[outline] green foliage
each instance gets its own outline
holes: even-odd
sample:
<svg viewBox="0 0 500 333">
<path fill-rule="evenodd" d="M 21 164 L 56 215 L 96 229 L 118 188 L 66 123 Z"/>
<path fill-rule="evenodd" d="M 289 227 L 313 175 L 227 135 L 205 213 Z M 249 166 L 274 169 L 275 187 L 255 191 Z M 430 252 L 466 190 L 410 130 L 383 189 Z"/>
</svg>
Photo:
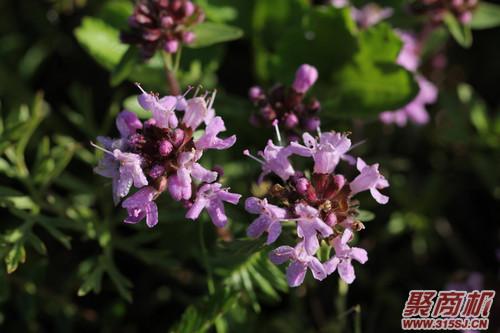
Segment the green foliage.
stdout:
<svg viewBox="0 0 500 333">
<path fill-rule="evenodd" d="M 223 289 L 215 294 L 206 297 L 196 304 L 188 307 L 183 314 L 178 324 L 174 328 L 169 331 L 173 333 L 207 332 L 215 323 L 218 319 L 232 308 L 237 301 L 239 296 L 237 293 L 231 292 L 226 289 Z"/>
<path fill-rule="evenodd" d="M 461 24 L 453 14 L 449 13 L 444 13 L 444 21 L 449 31 L 457 43 L 466 48 L 470 47 L 472 44 L 472 36 L 471 27 L 467 24 Z"/>
<path fill-rule="evenodd" d="M 277 41 L 276 50 L 270 49 L 257 55 L 257 67 L 266 79 L 266 72 L 273 72 L 276 78 L 284 82 L 290 82 L 296 69 L 303 63 L 308 63 L 317 67 L 320 74 L 319 79 L 318 94 L 324 101 L 328 117 L 351 116 L 372 117 L 379 112 L 386 110 L 394 110 L 404 105 L 414 98 L 418 89 L 412 74 L 395 63 L 401 46 L 401 41 L 388 24 L 379 24 L 366 30 L 357 30 L 349 9 L 338 9 L 331 7 L 317 7 L 309 8 L 302 6 L 302 16 L 294 21 L 301 23 L 290 28 L 293 17 L 285 16 L 288 26 L 283 31 L 283 36 Z M 261 4 L 254 20 L 256 26 L 264 33 L 266 25 L 273 22 L 274 16 L 268 13 L 278 12 L 279 3 L 268 2 Z M 257 48 L 266 46 L 266 38 L 258 35 L 256 39 Z M 262 69 L 265 65 L 265 59 L 268 59 L 269 70 Z"/>
<path fill-rule="evenodd" d="M 478 5 L 473 14 L 472 20 L 470 24 L 472 29 L 487 29 L 496 27 L 500 25 L 500 6 L 492 3 L 481 1 Z"/>
<path fill-rule="evenodd" d="M 241 38 L 243 34 L 242 30 L 238 28 L 223 24 L 210 22 L 207 22 L 196 25 L 192 31 L 196 34 L 196 38 L 193 43 L 188 45 L 188 47 L 199 48 L 208 46 L 219 43 L 235 40 Z"/>
<path fill-rule="evenodd" d="M 127 50 L 127 46 L 121 43 L 119 39 L 119 31 L 111 26 L 101 19 L 90 17 L 84 17 L 80 26 L 75 29 L 75 35 L 80 44 L 97 62 L 108 70 L 112 70 L 120 61 L 120 60 Z"/>
</svg>

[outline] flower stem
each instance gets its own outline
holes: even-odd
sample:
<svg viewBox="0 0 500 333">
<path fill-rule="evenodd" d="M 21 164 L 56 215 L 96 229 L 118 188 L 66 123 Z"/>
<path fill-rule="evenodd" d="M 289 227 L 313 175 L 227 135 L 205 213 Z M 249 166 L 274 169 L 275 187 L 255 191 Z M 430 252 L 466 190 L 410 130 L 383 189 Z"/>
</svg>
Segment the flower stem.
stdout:
<svg viewBox="0 0 500 333">
<path fill-rule="evenodd" d="M 164 51 L 161 52 L 167 82 L 170 92 L 170 94 L 175 95 L 180 95 L 180 87 L 175 75 L 175 70 L 173 70 L 172 65 L 172 59 L 171 54 L 168 53 Z"/>
<path fill-rule="evenodd" d="M 361 323 L 361 307 L 359 304 L 355 306 L 354 323 L 354 333 L 360 333 L 362 332 Z"/>
<path fill-rule="evenodd" d="M 176 75 L 178 71 L 180 66 L 180 61 L 182 53 L 182 45 L 180 45 L 178 50 L 176 54 L 174 66 L 173 71 Z"/>
<path fill-rule="evenodd" d="M 200 246 L 202 253 L 202 260 L 204 265 L 207 272 L 207 283 L 209 294 L 212 295 L 215 293 L 215 289 L 213 277 L 211 267 L 208 261 L 208 252 L 206 246 L 204 237 L 203 224 L 203 220 L 198 221 L 199 228 L 198 226 L 199 236 Z"/>
<path fill-rule="evenodd" d="M 337 314 L 344 314 L 346 311 L 346 299 L 348 290 L 348 286 L 343 280 L 339 279 L 338 282 L 338 293 L 336 301 L 336 306 Z M 344 332 L 346 320 L 345 321 L 345 316 L 340 316 L 338 319 L 339 332 Z"/>
</svg>

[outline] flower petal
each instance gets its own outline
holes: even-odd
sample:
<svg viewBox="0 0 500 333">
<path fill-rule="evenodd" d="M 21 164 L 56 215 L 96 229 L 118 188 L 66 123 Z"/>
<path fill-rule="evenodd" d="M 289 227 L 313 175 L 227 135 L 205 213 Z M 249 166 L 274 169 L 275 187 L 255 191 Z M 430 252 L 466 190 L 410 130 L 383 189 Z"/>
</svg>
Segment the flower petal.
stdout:
<svg viewBox="0 0 500 333">
<path fill-rule="evenodd" d="M 298 261 L 293 261 L 287 269 L 286 273 L 287 279 L 289 286 L 294 287 L 296 287 L 302 284 L 307 270 L 307 266 L 303 263 Z"/>
</svg>

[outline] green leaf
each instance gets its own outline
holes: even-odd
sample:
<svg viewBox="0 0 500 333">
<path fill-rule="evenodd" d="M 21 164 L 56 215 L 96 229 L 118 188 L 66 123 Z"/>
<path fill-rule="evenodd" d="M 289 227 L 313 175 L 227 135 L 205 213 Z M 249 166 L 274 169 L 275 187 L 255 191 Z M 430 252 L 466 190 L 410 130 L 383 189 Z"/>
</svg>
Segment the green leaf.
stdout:
<svg viewBox="0 0 500 333">
<path fill-rule="evenodd" d="M 37 206 L 30 197 L 18 191 L 4 186 L 0 186 L 0 206 L 7 207 L 12 206 L 18 209 L 23 210 L 30 210 L 35 211 L 39 208 Z"/>
<path fill-rule="evenodd" d="M 469 48 L 472 44 L 472 34 L 470 25 L 466 24 L 461 24 L 453 14 L 449 13 L 445 13 L 444 18 L 444 22 L 453 37 L 462 47 Z"/>
<path fill-rule="evenodd" d="M 474 10 L 473 15 L 472 21 L 470 23 L 471 28 L 479 30 L 480 29 L 485 29 L 492 28 L 496 27 L 500 25 L 500 5 L 482 1 L 478 3 L 478 7 Z"/>
<path fill-rule="evenodd" d="M 196 38 L 194 43 L 187 45 L 192 48 L 197 48 L 204 47 L 219 43 L 235 40 L 241 38 L 243 35 L 243 31 L 236 27 L 224 24 L 209 22 L 205 22 L 195 26 L 192 31 L 196 34 Z"/>
<path fill-rule="evenodd" d="M 20 263 L 24 263 L 26 259 L 26 252 L 24 246 L 25 245 L 20 242 L 16 242 L 12 247 L 7 254 L 4 259 L 6 264 L 7 273 L 13 273 L 16 269 L 17 271 L 18 266 Z"/>
<path fill-rule="evenodd" d="M 265 0 L 255 0 L 252 18 L 253 48 L 254 49 L 255 67 L 258 77 L 262 80 L 268 80 L 272 76 L 271 67 L 274 58 L 273 54 L 277 43 L 291 27 L 300 26 L 306 9 L 308 5 L 305 0 L 275 0 L 271 1 Z"/>
<path fill-rule="evenodd" d="M 208 2 L 208 0 L 198 0 L 198 5 L 200 5 L 205 13 L 206 17 L 209 21 L 220 23 L 235 20 L 239 14 L 235 8 L 228 6 L 216 6 Z"/>
<path fill-rule="evenodd" d="M 402 45 L 401 40 L 387 24 L 382 23 L 359 33 L 358 40 L 359 50 L 351 60 L 340 69 L 333 74 L 333 86 L 322 91 L 328 96 L 333 96 L 325 103 L 326 107 L 335 110 L 329 115 L 368 116 L 375 115 L 382 111 L 396 109 L 406 104 L 413 99 L 418 91 L 418 87 L 413 74 L 395 63 Z"/>
<path fill-rule="evenodd" d="M 76 38 L 83 48 L 102 66 L 109 70 L 113 69 L 118 63 L 127 49 L 127 45 L 121 43 L 119 37 L 119 31 L 106 23 L 101 19 L 90 17 L 84 17 L 80 26 L 75 29 L 74 33 Z"/>
<path fill-rule="evenodd" d="M 333 7 L 314 7 L 303 19 L 303 27 L 289 27 L 284 34 L 277 42 L 276 56 L 274 60 L 276 77 L 282 82 L 291 82 L 296 69 L 303 63 L 314 65 L 320 73 L 319 80 L 325 83 L 330 83 L 332 74 L 336 72 L 351 60 L 359 48 L 355 35 L 355 25 L 348 9 L 339 10 Z"/>
<path fill-rule="evenodd" d="M 239 297 L 239 293 L 232 292 L 226 289 L 217 291 L 215 294 L 201 300 L 198 304 L 189 306 L 183 314 L 178 324 L 174 328 L 169 331 L 172 333 L 187 333 L 196 332 L 198 333 L 207 332 L 217 319 L 230 310 L 235 304 Z"/>
<path fill-rule="evenodd" d="M 412 100 L 419 89 L 412 73 L 398 65 L 390 63 L 371 63 L 360 59 L 345 67 L 335 75 L 335 83 L 330 92 L 336 99 L 325 102 L 325 108 L 332 108 L 335 112 L 328 115 L 366 116 L 375 115 L 381 111 L 390 110 L 394 110 L 406 104 Z"/>
<path fill-rule="evenodd" d="M 367 222 L 372 220 L 375 218 L 375 214 L 372 212 L 365 210 L 359 210 L 356 218 L 360 221 L 363 222 Z"/>
<path fill-rule="evenodd" d="M 45 245 L 40 239 L 40 238 L 33 233 L 30 233 L 27 238 L 28 243 L 40 254 L 42 255 L 46 255 L 47 253 L 47 249 Z"/>
<path fill-rule="evenodd" d="M 215 268 L 215 273 L 224 277 L 223 284 L 232 290 L 239 291 L 243 290 L 250 301 L 254 311 L 259 312 L 260 308 L 258 300 L 258 295 L 262 295 L 265 299 L 278 301 L 280 298 L 278 291 L 288 291 L 288 286 L 284 274 L 278 267 L 269 261 L 267 253 L 267 248 L 261 249 L 261 242 L 249 241 L 236 241 L 232 244 L 221 251 L 223 252 L 214 260 Z"/>
<path fill-rule="evenodd" d="M 330 253 L 332 248 L 331 245 L 329 245 L 327 241 L 323 240 L 321 241 L 321 245 L 318 251 L 318 259 L 322 262 L 324 262 L 330 259 Z"/>
<path fill-rule="evenodd" d="M 56 226 L 52 225 L 50 219 L 46 218 L 42 219 L 40 218 L 36 220 L 38 224 L 43 227 L 56 239 L 65 247 L 69 250 L 70 248 L 71 250 L 71 237 L 68 236 L 62 233 Z"/>
<path fill-rule="evenodd" d="M 73 156 L 76 149 L 76 142 L 75 144 L 71 138 L 65 142 L 56 146 L 50 151 L 49 155 L 44 157 L 44 158 L 40 163 L 35 170 L 35 174 L 34 178 L 35 182 L 45 188 L 56 178 L 62 173 L 70 162 Z"/>
<path fill-rule="evenodd" d="M 87 295 L 92 290 L 95 294 L 99 293 L 101 289 L 102 279 L 104 270 L 101 264 L 100 266 L 100 261 L 85 261 L 80 264 L 79 270 L 82 277 L 84 281 L 77 292 L 77 295 L 81 297 Z"/>
<path fill-rule="evenodd" d="M 112 0 L 110 1 L 105 1 L 97 14 L 98 18 L 102 19 L 103 21 L 117 29 L 126 29 L 128 26 L 128 18 L 133 12 L 133 2 L 128 0 Z"/>
<path fill-rule="evenodd" d="M 116 86 L 122 82 L 129 77 L 139 60 L 139 53 L 137 48 L 131 45 L 125 53 L 124 53 L 117 66 L 113 70 L 111 74 L 110 82 L 112 86 Z"/>
<path fill-rule="evenodd" d="M 103 265 L 105 270 L 110 277 L 118 291 L 121 296 L 130 303 L 132 302 L 132 295 L 130 291 L 132 284 L 126 277 L 119 272 L 111 258 L 107 257 L 103 260 Z"/>
</svg>

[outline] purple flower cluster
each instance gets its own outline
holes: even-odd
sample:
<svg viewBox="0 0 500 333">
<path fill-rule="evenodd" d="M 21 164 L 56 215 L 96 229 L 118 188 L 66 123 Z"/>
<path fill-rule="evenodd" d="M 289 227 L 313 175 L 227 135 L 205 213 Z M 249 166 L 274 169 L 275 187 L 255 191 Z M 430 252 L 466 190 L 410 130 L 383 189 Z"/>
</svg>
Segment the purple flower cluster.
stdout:
<svg viewBox="0 0 500 333">
<path fill-rule="evenodd" d="M 292 87 L 288 88 L 278 83 L 266 93 L 261 87 L 257 86 L 250 88 L 249 93 L 249 99 L 260 109 L 252 115 L 250 121 L 255 126 L 265 126 L 270 127 L 276 119 L 282 125 L 290 140 L 295 140 L 299 138 L 299 134 L 305 131 L 313 132 L 320 125 L 320 121 L 317 115 L 320 110 L 320 104 L 318 100 L 314 98 L 305 101 L 305 95 L 318 78 L 318 71 L 311 65 L 304 64 L 299 67 L 296 73 Z"/>
<path fill-rule="evenodd" d="M 226 129 L 222 118 L 215 115 L 212 106 L 216 93 L 202 97 L 167 96 L 160 98 L 156 95 L 144 92 L 137 98 L 142 108 L 151 112 L 153 117 L 142 123 L 134 113 L 124 110 L 117 116 L 116 123 L 121 138 L 98 137 L 101 146 L 95 146 L 105 152 L 94 172 L 112 179 L 113 197 L 115 204 L 128 195 L 133 186 L 139 190 L 122 201 L 122 207 L 127 209 L 128 216 L 123 222 L 130 223 L 137 223 L 145 218 L 147 226 L 152 227 L 158 223 L 158 210 L 155 201 L 162 192 L 168 191 L 174 200 L 182 202 L 188 210 L 186 217 L 193 220 L 198 218 L 203 209 L 206 209 L 216 227 L 223 227 L 227 222 L 223 202 L 237 204 L 241 195 L 230 192 L 217 181 L 220 175 L 218 171 L 208 170 L 199 163 L 204 151 L 210 149 L 222 150 L 231 147 L 236 141 L 236 135 L 223 139 L 217 136 Z M 201 123 L 205 123 L 205 129 L 200 129 Z M 194 131 L 198 133 L 194 139 Z M 183 113 L 182 119 L 178 118 Z"/>
<path fill-rule="evenodd" d="M 287 271 L 288 284 L 293 287 L 301 285 L 309 268 L 315 279 L 322 280 L 337 270 L 341 278 L 347 283 L 352 283 L 355 278 L 352 260 L 364 264 L 368 259 L 366 250 L 349 245 L 354 235 L 365 227 L 357 218 L 359 202 L 352 197 L 363 191 L 369 191 L 375 200 L 381 204 L 387 203 L 389 198 L 379 191 L 389 186 L 388 182 L 380 173 L 378 164 L 368 165 L 361 158 L 356 159 L 348 154 L 352 146 L 347 134 L 332 132 L 326 132 L 314 137 L 308 133 L 303 134 L 303 143 L 293 142 L 286 146 L 275 145 L 270 139 L 264 150 L 258 154 L 261 158 L 253 156 L 247 150 L 243 153 L 260 162 L 262 166 L 261 182 L 265 176 L 271 181 L 270 189 L 263 198 L 251 197 L 246 200 L 245 207 L 247 211 L 258 216 L 247 229 L 248 236 L 256 238 L 267 232 L 267 245 L 275 242 L 281 234 L 283 222 L 295 222 L 298 241 L 295 246 L 281 246 L 270 252 L 270 260 L 276 264 L 281 264 L 290 261 Z M 355 164 L 359 173 L 353 180 L 349 181 L 341 174 L 334 172 L 340 161 L 346 161 L 350 164 Z M 296 170 L 289 159 L 293 156 L 306 157 L 313 162 L 312 174 Z M 335 254 L 322 264 L 316 255 L 322 241 L 333 250 Z"/>
<path fill-rule="evenodd" d="M 393 12 L 394 12 L 392 8 L 388 7 L 381 7 L 375 3 L 368 3 L 363 6 L 359 8 L 352 6 L 348 0 L 330 0 L 330 4 L 337 8 L 351 7 L 351 15 L 354 20 L 360 28 L 365 29 L 370 27 L 392 16 Z"/>
<path fill-rule="evenodd" d="M 397 59 L 397 63 L 415 74 L 415 77 L 419 87 L 419 91 L 416 97 L 406 105 L 399 110 L 382 112 L 379 116 L 380 120 L 386 124 L 395 124 L 401 127 L 406 125 L 408 121 L 421 125 L 425 124 L 429 122 L 429 115 L 426 109 L 426 105 L 436 102 L 438 94 L 436 86 L 419 73 L 417 71 L 420 64 L 420 57 L 421 47 L 420 43 L 414 35 L 403 31 L 399 31 L 399 36 L 403 42 L 403 46 Z"/>
<path fill-rule="evenodd" d="M 476 8 L 478 4 L 478 0 L 420 0 L 414 2 L 411 8 L 414 13 L 429 16 L 432 23 L 436 25 L 441 24 L 446 13 L 450 13 L 456 17 L 461 24 L 466 24 L 471 21 L 473 12 Z"/>
<path fill-rule="evenodd" d="M 162 49 L 169 53 L 176 53 L 182 43 L 189 44 L 193 42 L 196 37 L 192 30 L 193 26 L 203 21 L 205 16 L 199 7 L 189 0 L 140 0 L 137 4 L 132 15 L 129 17 L 129 30 L 121 33 L 122 42 L 129 44 L 137 45 L 140 49 L 143 57 L 147 59 L 151 58 L 158 49 Z"/>
</svg>

